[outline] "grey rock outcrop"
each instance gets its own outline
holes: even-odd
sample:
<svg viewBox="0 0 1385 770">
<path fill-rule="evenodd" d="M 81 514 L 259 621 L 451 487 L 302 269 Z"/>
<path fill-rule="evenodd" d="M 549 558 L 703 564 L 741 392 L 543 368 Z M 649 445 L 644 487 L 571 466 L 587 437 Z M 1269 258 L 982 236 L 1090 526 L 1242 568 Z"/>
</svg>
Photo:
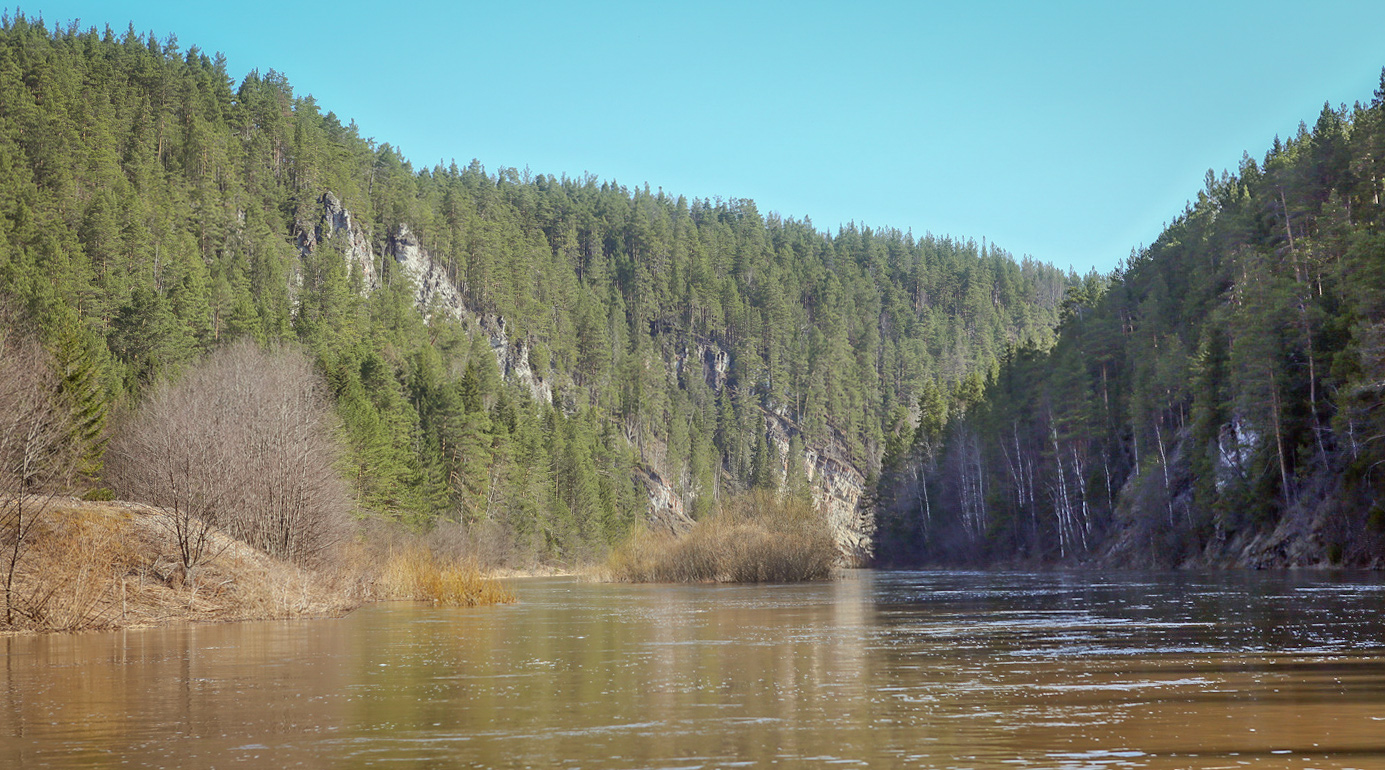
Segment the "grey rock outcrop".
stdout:
<svg viewBox="0 0 1385 770">
<path fill-rule="evenodd" d="M 699 337 L 684 345 L 678 350 L 675 363 L 677 375 L 684 378 L 691 376 L 701 376 L 711 390 L 718 392 L 724 387 L 729 376 L 730 366 L 730 354 L 715 341 Z"/>
<path fill-rule="evenodd" d="M 523 386 L 537 402 L 553 402 L 554 384 L 534 371 L 530 355 L 533 342 L 521 335 L 517 339 L 503 317 L 468 308 L 461 288 L 444 265 L 438 262 L 408 225 L 402 225 L 384 241 L 383 256 L 393 259 L 396 275 L 407 279 L 416 287 L 415 302 L 422 313 L 442 312 L 485 334 L 503 379 Z M 872 519 L 861 505 L 866 483 L 842 437 L 833 430 L 826 440 L 805 448 L 802 460 L 816 506 L 825 513 L 846 562 L 861 563 L 871 551 Z M 335 195 L 329 192 L 320 197 L 314 207 L 300 215 L 296 240 L 301 254 L 307 257 L 329 242 L 344 254 L 352 274 L 360 277 L 362 290 L 369 292 L 380 288 L 383 274 L 370 236 Z M 713 392 L 722 392 L 731 377 L 731 354 L 715 340 L 697 337 L 665 350 L 678 377 L 699 376 Z M 636 471 L 649 497 L 649 524 L 678 534 L 693 525 L 678 487 L 662 476 L 654 459 Z M 785 414 L 766 412 L 766 423 L 771 439 L 777 444 L 787 477 L 789 440 L 800 433 L 799 426 Z"/>
<path fill-rule="evenodd" d="M 297 236 L 297 244 L 301 254 L 305 256 L 313 253 L 320 245 L 329 240 L 339 243 L 352 275 L 360 275 L 361 284 L 367 291 L 379 288 L 380 284 L 376 258 L 367 235 L 353 220 L 352 215 L 331 192 L 326 192 L 317 200 L 318 208 L 313 214 L 312 221 L 300 219 Z"/>
<path fill-rule="evenodd" d="M 660 475 L 651 469 L 641 468 L 637 470 L 640 482 L 645 486 L 650 502 L 648 521 L 651 528 L 668 530 L 672 534 L 680 534 L 692 527 L 693 521 L 686 511 L 683 499 Z"/>
<path fill-rule="evenodd" d="M 516 382 L 528 390 L 532 398 L 541 402 L 552 402 L 552 385 L 534 372 L 530 358 L 530 347 L 524 339 L 511 344 L 504 319 L 500 316 L 488 314 L 479 317 L 479 322 L 489 341 L 501 375 L 509 381 Z"/>
<path fill-rule="evenodd" d="M 388 254 L 394 259 L 402 274 L 408 277 L 416 286 L 416 302 L 423 312 L 441 311 L 459 320 L 463 319 L 468 312 L 461 295 L 451 277 L 423 246 L 418 238 L 404 223 L 388 240 L 386 248 Z"/>
<path fill-rule="evenodd" d="M 862 564 L 868 559 L 872 551 L 873 519 L 861 503 L 866 487 L 865 476 L 855 465 L 844 439 L 833 429 L 828 439 L 805 447 L 802 460 L 815 506 L 824 513 L 836 539 L 844 561 L 851 564 Z M 793 435 L 801 435 L 799 425 L 782 413 L 766 412 L 769 435 L 782 459 L 784 479 L 788 474 L 788 463 L 798 461 L 788 452 Z"/>
</svg>

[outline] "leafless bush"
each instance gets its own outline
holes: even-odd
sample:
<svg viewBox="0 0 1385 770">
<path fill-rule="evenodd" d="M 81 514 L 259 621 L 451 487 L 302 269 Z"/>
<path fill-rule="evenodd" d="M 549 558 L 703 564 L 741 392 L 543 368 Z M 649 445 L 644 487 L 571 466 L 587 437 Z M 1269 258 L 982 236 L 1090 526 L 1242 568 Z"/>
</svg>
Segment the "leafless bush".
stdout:
<svg viewBox="0 0 1385 770">
<path fill-rule="evenodd" d="M 428 532 L 426 539 L 429 548 L 440 558 L 454 562 L 470 562 L 487 571 L 494 571 L 503 567 L 512 566 L 515 560 L 514 532 L 502 522 L 491 519 L 484 519 L 476 522 L 441 522 Z"/>
<path fill-rule="evenodd" d="M 335 470 L 336 446 L 331 436 L 332 418 L 320 377 L 301 353 L 288 347 L 266 352 L 245 340 L 215 353 L 178 382 L 163 384 L 121 425 L 108 452 L 108 481 L 118 495 L 158 507 L 177 544 L 183 569 L 189 574 L 207 557 L 214 556 L 212 530 L 220 528 L 272 555 L 309 566 L 321 560 L 348 532 L 350 503 L 346 487 Z"/>
<path fill-rule="evenodd" d="M 14 625 L 16 606 L 14 591 L 15 575 L 32 543 L 34 533 L 55 494 L 64 490 L 70 481 L 73 464 L 68 412 L 61 407 L 57 379 L 49 356 L 36 341 L 16 334 L 0 323 L 0 546 L 4 549 L 6 625 Z"/>
</svg>

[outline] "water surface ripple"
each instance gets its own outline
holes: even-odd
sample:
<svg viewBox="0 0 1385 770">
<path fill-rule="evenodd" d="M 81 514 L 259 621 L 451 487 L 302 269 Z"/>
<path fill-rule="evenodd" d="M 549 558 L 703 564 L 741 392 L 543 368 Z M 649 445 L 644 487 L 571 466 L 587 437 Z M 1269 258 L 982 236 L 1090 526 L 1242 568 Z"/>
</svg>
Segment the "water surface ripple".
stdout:
<svg viewBox="0 0 1385 770">
<path fill-rule="evenodd" d="M 1385 768 L 1385 583 L 1371 574 L 859 572 L 832 583 L 788 586 L 625 586 L 552 578 L 514 581 L 522 603 L 500 608 L 444 609 L 414 604 L 376 605 L 337 620 L 233 624 L 0 640 L 0 767 L 410 767 L 707 768 L 751 766 L 977 768 Z"/>
</svg>

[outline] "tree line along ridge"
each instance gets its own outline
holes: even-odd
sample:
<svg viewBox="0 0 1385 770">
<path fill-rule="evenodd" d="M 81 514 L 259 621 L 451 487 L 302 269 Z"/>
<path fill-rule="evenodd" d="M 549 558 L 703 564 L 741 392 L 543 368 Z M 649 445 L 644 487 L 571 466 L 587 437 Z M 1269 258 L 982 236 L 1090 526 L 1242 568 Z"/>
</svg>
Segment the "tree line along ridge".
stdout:
<svg viewBox="0 0 1385 770">
<path fill-rule="evenodd" d="M 723 495 L 764 487 L 825 498 L 824 457 L 858 475 L 867 499 L 898 426 L 915 420 L 927 392 L 979 392 L 1011 348 L 1051 346 L 1065 291 L 1084 279 L 983 243 L 850 225 L 829 235 L 808 222 L 761 212 L 750 200 L 700 200 L 604 181 L 450 163 L 415 169 L 395 147 L 368 139 L 271 70 L 231 82 L 224 59 L 150 35 L 47 25 L 20 15 L 0 24 L 0 282 L 14 328 L 37 336 L 53 354 L 79 425 L 88 487 L 101 487 L 107 423 L 211 353 L 240 339 L 302 348 L 323 380 L 342 453 L 336 464 L 360 510 L 422 527 L 450 519 L 492 528 L 522 557 L 574 560 L 600 553 L 650 514 L 651 498 L 691 520 L 708 515 Z M 419 274 L 399 259 L 405 245 L 426 262 L 436 301 L 420 302 Z M 327 200 L 349 226 L 318 236 Z"/>
</svg>

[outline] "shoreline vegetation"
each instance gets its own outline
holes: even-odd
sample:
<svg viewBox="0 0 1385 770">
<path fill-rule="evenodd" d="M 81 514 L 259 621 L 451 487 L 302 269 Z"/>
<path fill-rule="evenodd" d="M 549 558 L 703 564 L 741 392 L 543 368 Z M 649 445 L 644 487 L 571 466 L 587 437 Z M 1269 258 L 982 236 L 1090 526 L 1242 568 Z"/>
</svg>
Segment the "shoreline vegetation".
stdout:
<svg viewBox="0 0 1385 770">
<path fill-rule="evenodd" d="M 338 616 L 370 600 L 410 599 L 465 606 L 513 602 L 513 593 L 489 576 L 479 557 L 495 552 L 468 527 L 440 523 L 424 531 L 359 506 L 346 485 L 337 423 L 323 379 L 300 349 L 289 345 L 261 347 L 243 338 L 208 355 L 181 378 L 153 383 L 142 400 L 110 420 L 81 421 L 80 388 L 33 337 L 14 332 L 0 303 L 0 584 L 0 632 L 93 630 L 184 622 Z"/>
<path fill-rule="evenodd" d="M 711 517 L 698 521 L 683 535 L 640 528 L 617 546 L 597 573 L 601 579 L 611 582 L 723 583 L 774 583 L 825 580 L 833 575 L 840 556 L 833 534 L 823 516 L 805 499 L 758 490 L 733 498 Z"/>
<path fill-rule="evenodd" d="M 123 501 L 89 501 L 73 497 L 31 496 L 25 501 L 36 524 L 27 533 L 25 558 L 19 561 L 8 592 L 12 620 L 0 625 L 0 635 L 144 628 L 168 624 L 339 617 L 371 602 L 407 600 L 468 607 L 513 603 L 518 599 L 503 579 L 533 575 L 586 574 L 607 582 L 721 583 L 814 581 L 832 578 L 839 556 L 830 528 L 808 501 L 761 492 L 738 496 L 717 513 L 681 534 L 640 529 L 615 549 L 601 566 L 575 570 L 549 565 L 529 569 L 491 564 L 458 526 L 421 535 L 389 523 L 369 523 L 355 536 L 336 545 L 330 557 L 311 567 L 276 557 L 220 530 L 208 529 L 201 563 L 189 571 L 180 558 L 179 536 L 167 511 L 146 504 Z M 17 501 L 8 497 L 3 504 L 12 509 Z"/>
<path fill-rule="evenodd" d="M 201 562 L 189 571 L 180 557 L 179 533 L 167 510 L 140 503 L 32 495 L 24 502 L 34 521 L 7 592 L 8 622 L 0 623 L 0 635 L 116 630 L 173 624 L 340 617 L 368 603 L 383 601 L 428 601 L 440 605 L 470 607 L 512 603 L 518 599 L 504 579 L 534 575 L 583 574 L 605 582 L 723 583 L 799 582 L 831 579 L 840 556 L 829 526 L 807 500 L 758 492 L 737 496 L 716 513 L 681 534 L 639 529 L 613 550 L 604 563 L 581 569 L 544 565 L 528 569 L 493 563 L 461 526 L 419 534 L 388 522 L 366 521 L 356 535 L 333 546 L 328 557 L 309 567 L 276 557 L 218 529 L 207 529 Z M 0 502 L 13 510 L 17 499 L 9 497 Z"/>
<path fill-rule="evenodd" d="M 370 602 L 401 600 L 429 601 L 448 606 L 477 606 L 515 602 L 515 594 L 476 559 L 451 552 L 444 544 L 392 527 L 379 527 L 338 545 L 331 559 L 311 568 L 278 558 L 217 530 L 208 533 L 207 556 L 190 577 L 177 556 L 177 538 L 168 527 L 165 514 L 152 506 L 121 501 L 85 501 L 73 497 L 48 498 L 29 540 L 27 557 L 20 563 L 11 586 L 12 622 L 0 624 L 0 634 L 91 631 L 149 627 L 180 622 L 211 622 L 338 617 Z"/>
</svg>

